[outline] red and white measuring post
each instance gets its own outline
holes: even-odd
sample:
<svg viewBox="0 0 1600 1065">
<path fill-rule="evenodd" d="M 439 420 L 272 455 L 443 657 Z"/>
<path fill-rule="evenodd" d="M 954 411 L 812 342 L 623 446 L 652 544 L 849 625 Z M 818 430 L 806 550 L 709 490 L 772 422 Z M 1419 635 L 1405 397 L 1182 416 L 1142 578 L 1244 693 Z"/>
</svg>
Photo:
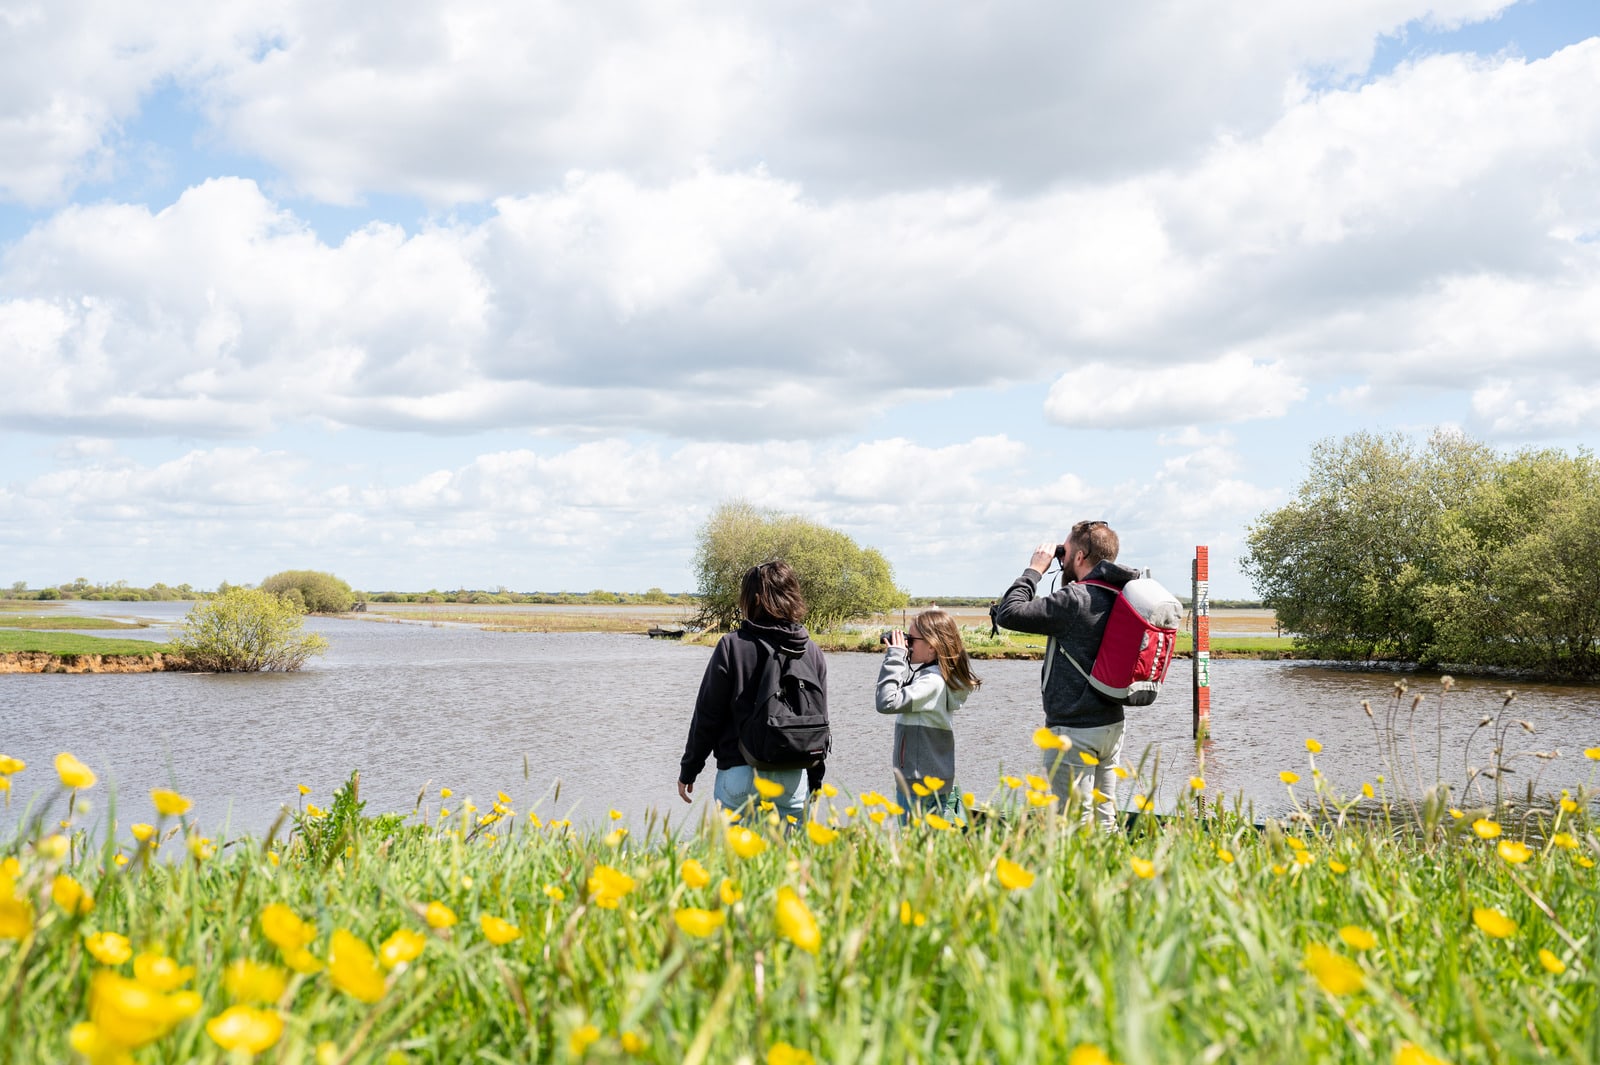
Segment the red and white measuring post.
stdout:
<svg viewBox="0 0 1600 1065">
<path fill-rule="evenodd" d="M 1210 697 L 1209 569 L 1208 546 L 1197 546 L 1192 566 L 1192 596 L 1191 600 L 1193 683 L 1193 737 L 1198 740 L 1205 738 L 1209 731 Z"/>
</svg>

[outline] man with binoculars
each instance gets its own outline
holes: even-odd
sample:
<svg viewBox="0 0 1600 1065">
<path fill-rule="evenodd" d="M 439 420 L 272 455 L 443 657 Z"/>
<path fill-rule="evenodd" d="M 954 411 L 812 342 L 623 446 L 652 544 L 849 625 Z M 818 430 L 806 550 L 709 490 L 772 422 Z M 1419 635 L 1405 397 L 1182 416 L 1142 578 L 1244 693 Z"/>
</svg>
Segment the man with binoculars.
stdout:
<svg viewBox="0 0 1600 1065">
<path fill-rule="evenodd" d="M 994 622 L 1002 628 L 1048 636 L 1041 685 L 1046 727 L 1070 743 L 1070 749 L 1045 751 L 1045 763 L 1056 795 L 1081 811 L 1086 822 L 1093 818 L 1106 831 L 1116 830 L 1115 774 L 1123 743 L 1124 706 L 1101 694 L 1089 682 L 1088 672 L 1095 662 L 1118 591 L 1140 573 L 1117 563 L 1119 538 L 1105 521 L 1079 521 L 1062 544 L 1041 543 L 1025 568 L 993 609 Z M 1053 560 L 1061 565 L 1063 586 L 1043 598 L 1036 595 L 1037 587 Z"/>
</svg>

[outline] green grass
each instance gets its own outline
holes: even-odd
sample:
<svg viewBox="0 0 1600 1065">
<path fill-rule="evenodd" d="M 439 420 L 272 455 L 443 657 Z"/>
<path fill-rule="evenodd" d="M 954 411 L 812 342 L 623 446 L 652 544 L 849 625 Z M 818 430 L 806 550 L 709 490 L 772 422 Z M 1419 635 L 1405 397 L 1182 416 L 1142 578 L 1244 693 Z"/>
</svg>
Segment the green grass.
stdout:
<svg viewBox="0 0 1600 1065">
<path fill-rule="evenodd" d="M 75 615 L 25 615 L 0 613 L 0 629 L 81 629 L 104 630 L 148 628 L 148 623 L 113 620 Z"/>
<path fill-rule="evenodd" d="M 869 821 L 866 796 L 825 799 L 816 815 L 839 826 L 831 842 L 759 825 L 760 853 L 741 858 L 719 823 L 671 835 L 654 814 L 625 837 L 538 824 L 512 811 L 484 826 L 457 796 L 448 819 L 425 807 L 416 818 L 361 821 L 350 793 L 287 842 L 241 837 L 208 858 L 193 858 L 171 837 L 153 862 L 127 834 L 79 833 L 55 849 L 27 830 L 0 850 L 18 861 L 1 887 L 0 980 L 8 1054 L 16 1061 L 68 1061 L 68 1033 L 91 1014 L 96 971 L 137 974 L 128 960 L 98 963 L 85 947 L 88 932 L 114 932 L 190 967 L 194 1009 L 137 1054 L 143 1064 L 224 1060 L 204 1026 L 231 1004 L 222 974 L 238 961 L 281 964 L 259 915 L 281 902 L 311 924 L 310 953 L 323 960 L 340 929 L 373 949 L 399 929 L 422 934 L 426 948 L 365 1003 L 340 988 L 361 970 L 347 944 L 331 969 L 295 977 L 268 1008 L 285 1025 L 266 1062 L 624 1061 L 683 1062 L 786 1061 L 781 1043 L 828 1062 L 1064 1062 L 1087 1046 L 1127 1065 L 1183 1061 L 1360 1063 L 1435 1060 L 1399 1056 L 1408 1042 L 1446 1062 L 1600 1061 L 1600 910 L 1591 827 L 1546 802 L 1538 829 L 1569 834 L 1514 865 L 1456 820 L 1424 846 L 1370 827 L 1269 826 L 1261 832 L 1233 816 L 1183 804 L 1180 816 L 1113 837 L 1083 836 L 1063 820 L 1019 803 L 1002 783 L 990 797 L 1007 812 L 964 832 Z M 68 874 L 94 894 L 94 911 L 74 917 L 49 899 Z M 817 928 L 814 944 L 779 916 L 782 892 L 797 891 Z M 606 909 L 592 879 L 602 865 L 631 877 L 634 886 Z M 1552 775 L 1576 792 L 1593 781 L 1594 763 L 1568 757 Z M 722 915 L 706 939 L 685 934 L 675 916 L 688 907 Z M 479 927 L 484 915 L 516 924 L 521 938 L 495 946 Z M 1486 934 L 1473 912 L 1493 910 L 1515 926 L 1505 939 Z M 452 928 L 431 928 L 423 914 L 436 901 L 460 919 Z M 1001 858 L 1035 878 L 1016 890 L 1002 880 Z M 691 857 L 710 874 L 705 886 L 686 884 L 681 867 Z M 143 799 L 118 816 L 156 821 Z"/>
<path fill-rule="evenodd" d="M 171 648 L 166 644 L 143 640 L 106 639 L 69 633 L 24 631 L 0 629 L 0 653 L 21 653 L 30 652 L 60 655 L 145 655 L 168 652 Z"/>
</svg>

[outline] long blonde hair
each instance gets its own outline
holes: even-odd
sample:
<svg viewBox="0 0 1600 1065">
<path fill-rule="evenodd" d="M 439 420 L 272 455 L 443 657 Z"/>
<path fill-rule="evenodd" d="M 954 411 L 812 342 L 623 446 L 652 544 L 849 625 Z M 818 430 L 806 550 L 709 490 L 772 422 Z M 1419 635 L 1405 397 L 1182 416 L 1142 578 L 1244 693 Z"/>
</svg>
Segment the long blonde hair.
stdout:
<svg viewBox="0 0 1600 1065">
<path fill-rule="evenodd" d="M 917 636 L 928 641 L 935 653 L 941 674 L 948 685 L 963 691 L 971 691 L 981 686 L 981 680 L 972 672 L 971 663 L 958 629 L 951 615 L 936 606 L 918 614 L 911 622 Z"/>
</svg>

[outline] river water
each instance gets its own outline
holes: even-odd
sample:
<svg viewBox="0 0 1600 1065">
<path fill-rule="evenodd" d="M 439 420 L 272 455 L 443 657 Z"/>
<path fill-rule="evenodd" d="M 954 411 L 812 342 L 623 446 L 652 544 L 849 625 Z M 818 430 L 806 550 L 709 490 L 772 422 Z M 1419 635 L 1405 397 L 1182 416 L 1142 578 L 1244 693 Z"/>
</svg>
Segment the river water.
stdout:
<svg viewBox="0 0 1600 1065">
<path fill-rule="evenodd" d="M 712 767 L 699 778 L 694 806 L 681 804 L 674 787 L 690 714 L 709 649 L 627 635 L 484 632 L 465 626 L 313 618 L 307 626 L 329 639 L 329 652 L 294 674 L 0 675 L 0 752 L 27 760 L 0 824 L 13 825 L 31 802 L 61 809 L 51 762 L 58 751 L 71 751 L 101 775 L 90 796 L 100 818 L 114 788 L 122 824 L 151 818 L 148 789 L 171 786 L 195 800 L 195 815 L 209 832 L 264 831 L 304 783 L 321 806 L 352 770 L 360 769 L 368 813 L 412 810 L 419 796 L 435 810 L 441 785 L 487 809 L 502 790 L 522 809 L 596 825 L 614 807 L 640 832 L 647 808 L 671 814 L 673 825 L 697 820 L 711 793 Z M 1212 663 L 1212 737 L 1203 753 L 1208 795 L 1251 805 L 1259 817 L 1291 808 L 1280 770 L 1300 773 L 1299 794 L 1309 794 L 1308 736 L 1324 744 L 1316 763 L 1336 789 L 1349 795 L 1387 769 L 1362 699 L 1384 714 L 1396 676 L 1304 663 L 1241 660 Z M 1035 772 L 1041 759 L 1029 738 L 1041 721 L 1037 661 L 977 662 L 983 683 L 957 718 L 959 785 L 983 797 L 996 790 L 999 774 Z M 1600 687 L 1520 685 L 1510 719 L 1528 720 L 1534 733 L 1513 725 L 1506 743 L 1516 789 L 1542 772 L 1541 791 L 1595 782 L 1600 775 L 1581 750 L 1600 745 Z M 1488 764 L 1492 743 L 1477 723 L 1500 710 L 1506 683 L 1464 679 L 1440 705 L 1437 679 L 1413 675 L 1410 690 L 1430 696 L 1402 734 L 1402 769 L 1420 763 L 1430 781 L 1439 762 L 1446 780 L 1461 780 L 1465 763 Z M 877 655 L 829 656 L 829 689 L 835 748 L 827 778 L 848 791 L 893 789 L 888 767 L 893 720 L 872 710 Z M 1129 711 L 1125 763 L 1146 762 L 1144 792 L 1159 760 L 1158 804 L 1168 807 L 1198 768 L 1191 732 L 1190 664 L 1180 660 L 1156 705 Z M 105 634 L 168 640 L 190 603 L 98 604 L 60 603 L 73 612 L 149 618 L 153 627 Z M 1525 752 L 1558 748 L 1562 757 L 1542 761 Z M 1124 782 L 1118 800 L 1126 807 L 1136 789 Z"/>
</svg>

